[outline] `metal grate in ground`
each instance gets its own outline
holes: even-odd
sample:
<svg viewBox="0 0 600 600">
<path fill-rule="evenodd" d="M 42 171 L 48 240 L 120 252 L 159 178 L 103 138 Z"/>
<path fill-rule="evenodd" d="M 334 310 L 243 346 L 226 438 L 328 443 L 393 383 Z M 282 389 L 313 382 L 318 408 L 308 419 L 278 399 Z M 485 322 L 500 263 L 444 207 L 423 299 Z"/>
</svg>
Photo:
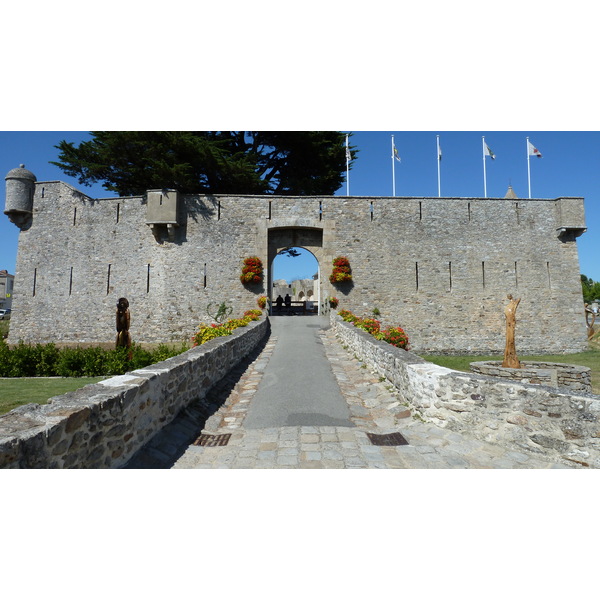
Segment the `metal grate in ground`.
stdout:
<svg viewBox="0 0 600 600">
<path fill-rule="evenodd" d="M 380 446 L 388 446 L 409 445 L 408 441 L 398 432 L 396 432 L 389 434 L 379 434 L 367 433 L 367 435 L 373 445 Z"/>
<path fill-rule="evenodd" d="M 228 444 L 231 434 L 222 434 L 218 435 L 202 434 L 193 442 L 193 445 L 206 447 L 210 447 L 225 446 Z"/>
</svg>

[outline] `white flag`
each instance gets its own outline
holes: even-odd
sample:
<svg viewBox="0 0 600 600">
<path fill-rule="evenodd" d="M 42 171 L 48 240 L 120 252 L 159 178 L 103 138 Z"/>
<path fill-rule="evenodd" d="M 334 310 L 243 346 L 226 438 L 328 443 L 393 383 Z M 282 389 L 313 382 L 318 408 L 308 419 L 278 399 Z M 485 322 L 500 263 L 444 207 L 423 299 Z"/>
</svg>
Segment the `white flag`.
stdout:
<svg viewBox="0 0 600 600">
<path fill-rule="evenodd" d="M 484 154 L 485 156 L 489 156 L 492 158 L 490 159 L 495 159 L 496 156 L 495 155 L 488 145 L 484 143 Z"/>
<path fill-rule="evenodd" d="M 540 151 L 528 140 L 528 154 L 530 155 L 534 155 L 538 157 L 542 157 L 542 155 Z"/>
</svg>

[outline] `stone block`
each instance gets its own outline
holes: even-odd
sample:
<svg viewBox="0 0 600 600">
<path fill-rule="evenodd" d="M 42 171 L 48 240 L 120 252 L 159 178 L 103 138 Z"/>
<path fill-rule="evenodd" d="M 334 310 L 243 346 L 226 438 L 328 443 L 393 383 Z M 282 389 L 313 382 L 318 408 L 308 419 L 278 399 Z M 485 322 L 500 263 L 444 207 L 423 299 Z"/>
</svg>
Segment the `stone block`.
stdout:
<svg viewBox="0 0 600 600">
<path fill-rule="evenodd" d="M 512 414 L 514 415 L 509 415 L 506 419 L 507 422 L 513 424 L 521 426 L 525 426 L 529 424 L 527 418 L 521 415 L 517 414 Z"/>
</svg>

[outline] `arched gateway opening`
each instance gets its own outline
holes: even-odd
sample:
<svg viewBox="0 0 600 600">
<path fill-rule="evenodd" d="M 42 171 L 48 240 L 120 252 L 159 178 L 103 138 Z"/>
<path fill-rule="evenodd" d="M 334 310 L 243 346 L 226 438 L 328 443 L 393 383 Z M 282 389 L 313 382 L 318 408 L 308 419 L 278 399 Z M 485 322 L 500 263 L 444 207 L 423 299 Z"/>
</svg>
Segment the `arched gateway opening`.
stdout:
<svg viewBox="0 0 600 600">
<path fill-rule="evenodd" d="M 268 283 L 269 297 L 273 306 L 272 314 L 320 314 L 321 310 L 320 283 L 320 263 L 322 259 L 322 242 L 323 236 L 322 229 L 312 228 L 299 228 L 278 228 L 270 229 L 268 233 Z M 292 255 L 296 252 L 314 257 L 313 265 L 308 268 L 310 275 L 294 285 L 291 281 L 283 282 L 277 279 L 276 267 L 280 265 L 281 261 L 292 261 L 296 260 Z M 291 306 L 281 309 L 277 308 L 276 300 L 279 295 L 285 298 L 286 292 L 290 297 Z"/>
</svg>

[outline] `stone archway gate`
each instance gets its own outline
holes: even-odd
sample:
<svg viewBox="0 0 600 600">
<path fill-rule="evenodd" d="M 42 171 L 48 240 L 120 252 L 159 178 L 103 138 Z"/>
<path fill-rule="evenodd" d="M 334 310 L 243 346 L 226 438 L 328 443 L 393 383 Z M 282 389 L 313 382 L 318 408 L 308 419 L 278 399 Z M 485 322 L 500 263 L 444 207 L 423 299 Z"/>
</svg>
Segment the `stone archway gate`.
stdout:
<svg viewBox="0 0 600 600">
<path fill-rule="evenodd" d="M 273 286 L 273 275 L 271 266 L 278 253 L 282 250 L 292 247 L 301 247 L 311 252 L 315 257 L 318 263 L 319 269 L 319 276 L 316 283 L 315 296 L 318 308 L 321 314 L 321 272 L 324 259 L 323 242 L 323 228 L 312 226 L 313 227 L 278 223 L 267 227 L 267 263 L 269 266 L 267 280 L 267 295 L 271 298 Z"/>
</svg>

